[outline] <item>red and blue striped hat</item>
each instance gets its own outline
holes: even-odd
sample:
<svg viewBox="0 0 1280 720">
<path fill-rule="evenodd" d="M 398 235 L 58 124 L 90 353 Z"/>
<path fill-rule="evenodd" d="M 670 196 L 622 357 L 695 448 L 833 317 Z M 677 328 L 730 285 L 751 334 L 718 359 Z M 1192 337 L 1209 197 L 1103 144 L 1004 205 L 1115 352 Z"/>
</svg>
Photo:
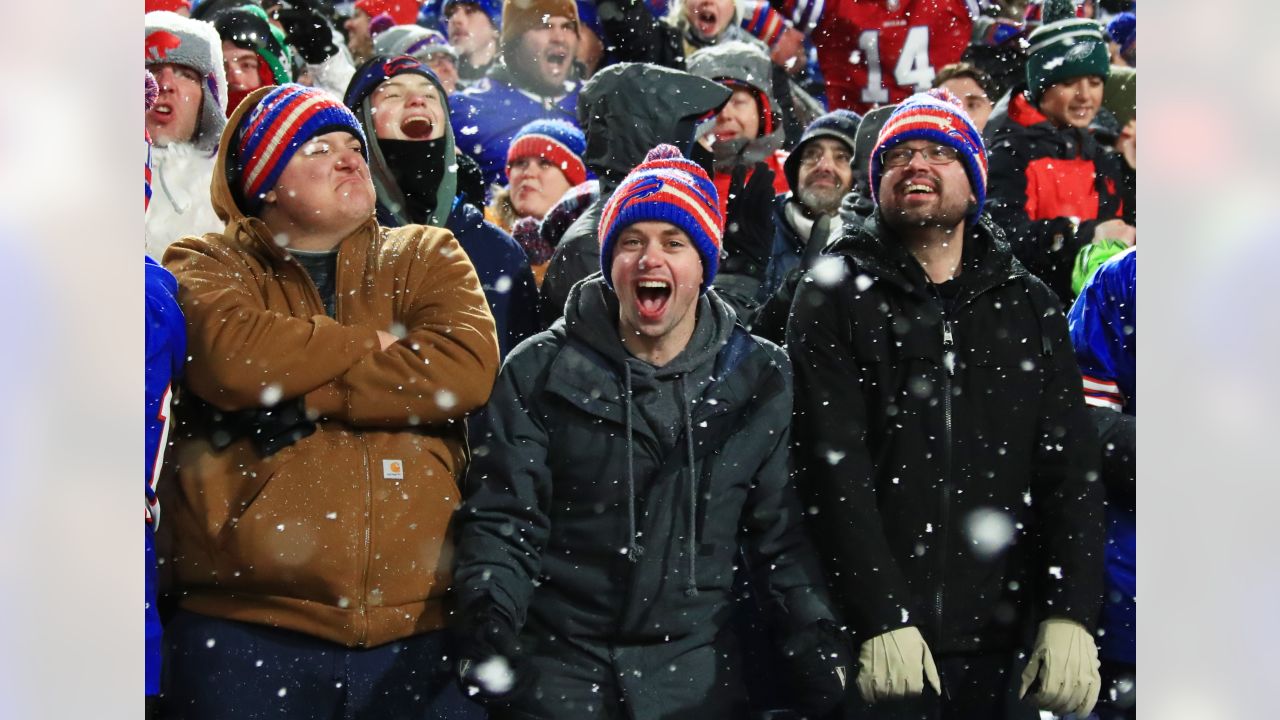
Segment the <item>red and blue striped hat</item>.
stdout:
<svg viewBox="0 0 1280 720">
<path fill-rule="evenodd" d="M 871 155 L 869 175 L 872 200 L 879 205 L 878 192 L 883 172 L 882 155 L 884 151 L 903 142 L 915 139 L 936 142 L 956 149 L 968 175 L 977 204 L 969 217 L 974 220 L 981 212 L 986 193 L 988 168 L 986 151 L 982 136 L 967 114 L 959 98 L 945 88 L 935 88 L 925 93 L 917 93 L 898 104 L 883 126 Z"/>
<path fill-rule="evenodd" d="M 718 193 L 713 183 L 701 166 L 684 158 L 678 149 L 669 144 L 661 144 L 648 152 L 644 162 L 633 169 L 622 181 L 604 207 L 598 233 L 601 243 L 601 268 L 606 282 L 612 290 L 611 267 L 615 241 L 621 231 L 634 223 L 646 221 L 668 222 L 684 231 L 690 238 L 702 259 L 703 273 L 702 293 L 711 285 L 717 272 L 725 221 L 719 205 Z"/>
<path fill-rule="evenodd" d="M 585 137 L 582 131 L 568 122 L 554 119 L 537 119 L 523 126 L 512 139 L 507 155 L 507 174 L 512 164 L 519 160 L 530 157 L 547 159 L 560 169 L 571 187 L 579 185 L 587 180 L 587 170 L 581 157 L 585 150 Z"/>
<path fill-rule="evenodd" d="M 238 131 L 236 166 L 239 170 L 238 182 L 248 214 L 256 215 L 261 207 L 262 199 L 276 184 L 280 175 L 296 151 L 305 143 L 318 135 L 336 131 L 348 132 L 361 141 L 361 151 L 368 162 L 368 151 L 364 133 L 357 119 L 347 107 L 324 91 L 292 83 L 279 86 L 264 96 L 255 108 L 247 114 Z"/>
</svg>

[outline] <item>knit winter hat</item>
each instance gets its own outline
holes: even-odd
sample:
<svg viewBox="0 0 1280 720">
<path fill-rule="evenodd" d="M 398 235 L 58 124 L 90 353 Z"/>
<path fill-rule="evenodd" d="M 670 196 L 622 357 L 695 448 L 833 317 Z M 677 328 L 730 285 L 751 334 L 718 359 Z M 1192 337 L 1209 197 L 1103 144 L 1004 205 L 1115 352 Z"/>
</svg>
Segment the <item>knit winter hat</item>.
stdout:
<svg viewBox="0 0 1280 720">
<path fill-rule="evenodd" d="M 557 17 L 564 17 L 576 23 L 580 22 L 575 0 L 505 0 L 502 10 L 501 31 L 501 41 L 504 55 L 509 47 L 514 47 L 525 32 L 543 26 L 548 18 Z"/>
<path fill-rule="evenodd" d="M 1097 76 L 1105 79 L 1109 74 L 1110 58 L 1104 28 L 1094 20 L 1076 17 L 1073 0 L 1046 0 L 1042 15 L 1044 24 L 1031 33 L 1028 39 L 1029 47 L 1025 70 L 1028 90 L 1032 104 L 1038 104 L 1045 89 L 1058 82 L 1084 76 Z"/>
<path fill-rule="evenodd" d="M 254 51 L 269 69 L 271 78 L 264 78 L 268 84 L 278 84 L 288 82 L 291 78 L 288 67 L 289 60 L 282 31 L 270 24 L 266 14 L 259 6 L 248 4 L 221 13 L 214 19 L 214 25 L 222 41 L 230 41 L 241 48 Z"/>
<path fill-rule="evenodd" d="M 144 211 L 149 208 L 149 204 L 152 194 L 151 183 L 152 179 L 151 140 L 148 132 L 144 126 L 145 155 L 144 162 L 144 181 L 145 185 L 144 204 Z M 144 91 L 144 113 L 152 108 L 158 96 L 159 90 L 156 79 L 150 71 L 144 70 L 145 74 Z"/>
<path fill-rule="evenodd" d="M 504 12 L 502 0 L 445 0 L 440 11 L 440 21 L 442 25 L 447 25 L 447 19 L 452 8 L 459 4 L 469 4 L 478 7 L 489 19 L 495 29 L 501 29 Z"/>
<path fill-rule="evenodd" d="M 208 23 L 184 17 L 173 12 L 157 11 L 144 16 L 145 64 L 149 68 L 162 64 L 174 64 L 189 68 L 197 72 L 202 78 L 202 104 L 199 118 L 191 143 L 199 149 L 210 150 L 216 148 L 226 122 L 227 87 L 221 41 L 213 26 Z"/>
<path fill-rule="evenodd" d="M 563 172 L 571 187 L 586 182 L 586 168 L 581 158 L 585 148 L 585 136 L 581 130 L 565 121 L 550 119 L 539 119 L 526 124 L 513 137 L 507 155 L 507 168 L 520 159 L 531 157 L 545 158 L 553 163 Z"/>
<path fill-rule="evenodd" d="M 375 36 L 373 43 L 374 54 L 392 57 L 403 55 L 412 56 L 425 63 L 430 56 L 441 53 L 446 54 L 456 63 L 458 58 L 457 51 L 440 32 L 415 25 L 396 25 Z"/>
<path fill-rule="evenodd" d="M 965 168 L 977 203 L 970 215 L 971 221 L 980 214 L 985 198 L 987 179 L 987 157 L 982 136 L 963 108 L 962 102 L 946 88 L 935 88 L 925 93 L 917 93 L 898 104 L 881 129 L 870 159 L 870 189 L 873 202 L 879 204 L 878 193 L 883 171 L 882 156 L 885 151 L 905 141 L 916 139 L 940 143 L 956 149 Z"/>
<path fill-rule="evenodd" d="M 838 109 L 817 117 L 806 127 L 799 141 L 784 162 L 784 172 L 790 188 L 798 188 L 798 173 L 802 154 L 806 145 L 813 140 L 825 137 L 837 140 L 846 145 L 852 158 L 855 148 L 855 140 L 862 117 L 854 111 Z"/>
<path fill-rule="evenodd" d="M 616 238 L 621 231 L 637 222 L 656 221 L 668 222 L 683 230 L 690 238 L 702 261 L 703 273 L 702 293 L 710 286 L 717 272 L 725 219 L 719 208 L 718 193 L 713 183 L 701 166 L 684 158 L 678 149 L 671 145 L 661 144 L 649 151 L 644 161 L 625 177 L 604 206 L 598 232 L 601 243 L 601 267 L 606 284 L 612 289 L 611 267 Z"/>
<path fill-rule="evenodd" d="M 345 105 L 354 111 L 361 107 L 382 82 L 402 74 L 417 74 L 429 79 L 435 86 L 440 86 L 440 81 L 432 71 L 418 58 L 405 55 L 397 57 L 383 57 L 375 55 L 379 60 L 374 61 L 372 57 L 358 68 L 347 88 L 344 98 Z M 447 116 L 448 106 L 442 91 L 441 98 Z"/>
<path fill-rule="evenodd" d="M 1120 46 L 1121 52 L 1127 52 L 1136 39 L 1136 15 L 1132 12 L 1122 12 L 1113 17 L 1107 25 L 1107 31 L 1111 39 Z"/>
<path fill-rule="evenodd" d="M 241 190 L 246 214 L 257 216 L 264 197 L 276 184 L 280 175 L 298 149 L 313 137 L 335 131 L 346 131 L 361 141 L 361 153 L 368 161 L 368 151 L 365 135 L 359 123 L 350 110 L 324 91 L 289 82 L 276 88 L 264 96 L 255 108 L 247 114 L 237 130 L 235 166 L 237 173 L 235 186 Z"/>
<path fill-rule="evenodd" d="M 419 10 L 419 2 L 415 0 L 355 0 L 354 7 L 362 11 L 372 18 L 385 13 L 390 15 L 395 25 L 410 25 L 416 22 Z"/>
</svg>

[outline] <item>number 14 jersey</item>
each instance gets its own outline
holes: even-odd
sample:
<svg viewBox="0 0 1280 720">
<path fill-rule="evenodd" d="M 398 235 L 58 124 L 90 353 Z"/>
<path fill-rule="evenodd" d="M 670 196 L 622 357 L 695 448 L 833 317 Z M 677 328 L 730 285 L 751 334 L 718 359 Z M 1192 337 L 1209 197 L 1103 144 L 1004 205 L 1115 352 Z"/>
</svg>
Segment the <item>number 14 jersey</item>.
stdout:
<svg viewBox="0 0 1280 720">
<path fill-rule="evenodd" d="M 970 40 L 974 18 L 977 14 L 977 0 L 771 0 L 775 7 L 812 40 L 816 48 L 819 66 L 825 78 L 828 110 L 843 108 L 863 113 L 876 106 L 899 102 L 914 93 L 929 89 L 938 70 L 948 64 L 959 61 Z"/>
</svg>

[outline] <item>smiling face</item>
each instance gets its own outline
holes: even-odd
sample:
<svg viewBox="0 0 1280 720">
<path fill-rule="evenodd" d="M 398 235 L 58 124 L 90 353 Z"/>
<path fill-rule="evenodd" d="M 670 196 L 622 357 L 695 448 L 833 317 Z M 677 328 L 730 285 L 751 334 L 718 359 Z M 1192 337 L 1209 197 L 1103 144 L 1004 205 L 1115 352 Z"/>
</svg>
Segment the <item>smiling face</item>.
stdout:
<svg viewBox="0 0 1280 720">
<path fill-rule="evenodd" d="M 433 83 L 425 77 L 416 73 L 405 73 L 386 80 L 376 88 L 370 99 L 376 137 L 380 139 L 405 140 L 433 140 L 443 137 L 445 126 L 445 115 L 439 91 Z"/>
<path fill-rule="evenodd" d="M 914 152 L 906 164 L 899 167 L 889 167 L 886 161 L 878 191 L 878 198 L 882 215 L 891 227 L 901 230 L 924 227 L 936 227 L 948 230 L 954 229 L 963 222 L 969 207 L 976 200 L 962 162 L 958 159 L 942 164 L 929 163 L 921 152 Z M 942 148 L 954 153 L 952 148 L 921 140 L 910 140 L 889 148 L 886 152 L 892 152 L 904 148 L 919 150 Z"/>
<path fill-rule="evenodd" d="M 754 93 L 742 88 L 735 88 L 730 99 L 717 115 L 715 124 L 711 132 L 717 142 L 740 138 L 753 139 L 759 137 L 760 123 L 760 108 Z"/>
<path fill-rule="evenodd" d="M 688 0 L 684 6 L 684 18 L 700 38 L 708 40 L 718 37 L 731 22 L 734 14 L 735 6 L 735 0 Z"/>
<path fill-rule="evenodd" d="M 542 219 L 550 208 L 572 187 L 560 167 L 548 159 L 539 157 L 524 157 L 516 160 L 508 166 L 507 171 L 510 182 L 510 201 L 518 217 L 531 217 Z"/>
<path fill-rule="evenodd" d="M 1104 83 L 1103 78 L 1096 76 L 1082 76 L 1051 85 L 1043 91 L 1038 108 L 1055 126 L 1064 127 L 1086 128 L 1098 113 L 1103 99 Z"/>
<path fill-rule="evenodd" d="M 624 228 L 616 238 L 611 267 L 611 277 L 619 303 L 619 328 L 624 343 L 634 354 L 642 355 L 637 349 L 652 349 L 658 342 L 667 345 L 669 360 L 687 344 L 696 323 L 696 308 L 703 276 L 701 257 L 687 234 L 671 223 L 656 221 L 641 221 Z"/>
<path fill-rule="evenodd" d="M 515 59 L 514 67 L 518 69 L 523 79 L 530 84 L 533 91 L 548 95 L 558 95 L 564 93 L 564 84 L 570 77 L 578 45 L 578 27 L 576 21 L 562 16 L 548 17 L 546 24 L 535 27 L 522 34 L 514 49 Z"/>
<path fill-rule="evenodd" d="M 851 190 L 852 182 L 851 151 L 845 143 L 833 138 L 819 137 L 806 144 L 801 152 L 801 159 L 797 175 L 796 196 L 801 203 L 816 213 L 833 215 L 837 212 L 842 198 Z"/>
<path fill-rule="evenodd" d="M 200 115 L 203 98 L 200 75 L 194 69 L 174 64 L 158 64 L 150 67 L 159 87 L 159 93 L 155 105 L 145 114 L 145 124 L 154 144 L 161 147 L 174 143 L 191 141 L 195 134 Z"/>
<path fill-rule="evenodd" d="M 261 218 L 274 232 L 289 234 L 291 246 L 302 247 L 303 239 L 316 236 L 333 239 L 331 248 L 370 218 L 374 211 L 375 193 L 367 165 L 361 153 L 361 144 L 358 138 L 345 131 L 334 131 L 312 138 L 296 151 L 281 173 L 275 187 L 265 194 Z"/>
</svg>

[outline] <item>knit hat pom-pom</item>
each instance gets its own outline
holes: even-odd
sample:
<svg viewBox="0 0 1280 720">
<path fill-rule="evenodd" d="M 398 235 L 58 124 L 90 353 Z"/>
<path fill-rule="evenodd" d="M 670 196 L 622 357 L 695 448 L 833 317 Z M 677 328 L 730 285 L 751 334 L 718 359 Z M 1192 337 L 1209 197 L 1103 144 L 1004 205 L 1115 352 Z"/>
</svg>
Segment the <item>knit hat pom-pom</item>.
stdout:
<svg viewBox="0 0 1280 720">
<path fill-rule="evenodd" d="M 943 87 L 938 87 L 927 91 L 928 95 L 938 100 L 952 105 L 963 110 L 964 105 L 960 98 L 947 88 Z"/>
<path fill-rule="evenodd" d="M 655 147 L 648 152 L 645 159 L 645 163 L 667 159 L 683 159 L 684 157 L 678 148 L 669 144 L 663 143 Z"/>
<path fill-rule="evenodd" d="M 397 25 L 394 19 L 389 13 L 382 13 L 371 19 L 369 26 L 369 30 L 371 37 L 375 37 L 385 31 Z"/>
<path fill-rule="evenodd" d="M 1077 8 L 1075 0 L 1045 0 L 1042 10 L 1041 17 L 1042 24 L 1047 24 L 1066 19 L 1077 17 Z"/>
<path fill-rule="evenodd" d="M 154 105 L 158 97 L 159 91 L 158 83 L 153 74 L 149 71 L 145 71 L 145 110 L 149 111 Z"/>
</svg>

